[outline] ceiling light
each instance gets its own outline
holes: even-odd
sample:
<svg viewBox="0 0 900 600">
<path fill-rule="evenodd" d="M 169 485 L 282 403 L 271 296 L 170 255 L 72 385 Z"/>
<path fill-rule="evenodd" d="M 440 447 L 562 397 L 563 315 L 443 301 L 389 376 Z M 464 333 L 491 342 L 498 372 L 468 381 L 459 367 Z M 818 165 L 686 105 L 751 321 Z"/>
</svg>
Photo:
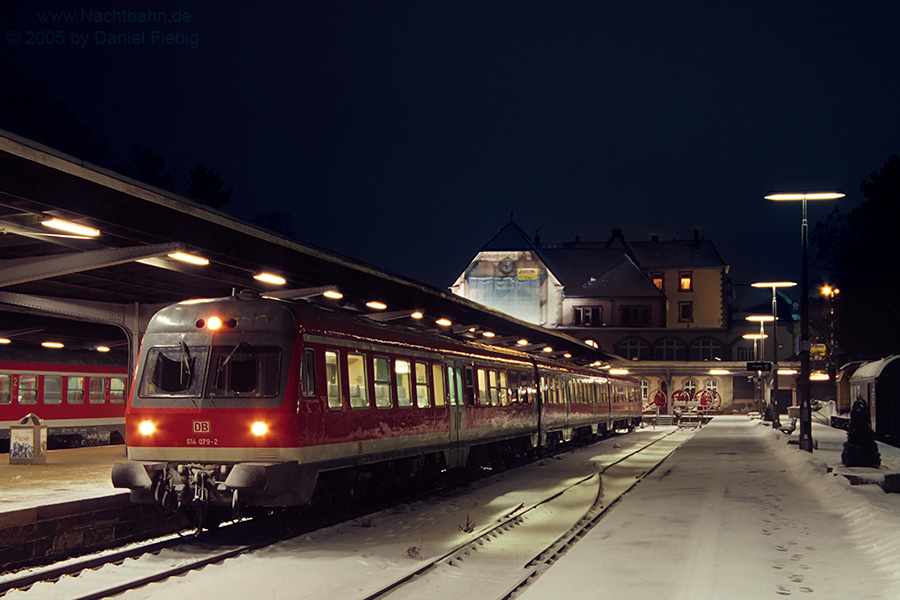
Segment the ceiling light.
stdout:
<svg viewBox="0 0 900 600">
<path fill-rule="evenodd" d="M 285 279 L 277 275 L 269 273 L 264 272 L 254 275 L 253 278 L 261 282 L 279 285 L 283 285 L 287 282 Z"/>
<path fill-rule="evenodd" d="M 516 344 L 522 346 L 528 345 L 529 343 L 527 339 L 522 338 L 517 341 Z"/>
<path fill-rule="evenodd" d="M 620 368 L 612 368 L 609 370 L 609 374 L 614 375 L 626 375 L 629 373 L 628 369 Z"/>
<path fill-rule="evenodd" d="M 50 228 L 85 237 L 96 237 L 100 235 L 100 231 L 94 228 L 63 220 L 61 219 L 53 218 L 42 222 L 42 225 Z"/>
<path fill-rule="evenodd" d="M 496 334 L 490 331 L 484 331 L 482 334 L 483 336 L 487 338 L 491 338 L 495 337 Z"/>
<path fill-rule="evenodd" d="M 328 290 L 322 294 L 327 298 L 338 300 L 343 298 L 343 294 L 336 290 Z"/>
<path fill-rule="evenodd" d="M 0 345 L 10 344 L 11 342 L 11 340 L 7 338 L 0 338 Z"/>
<path fill-rule="evenodd" d="M 414 319 L 422 319 L 424 316 L 423 312 L 417 311 L 409 315 Z"/>
<path fill-rule="evenodd" d="M 110 351 L 110 348 L 106 346 L 97 346 L 95 349 L 96 351 L 105 353 Z"/>
<path fill-rule="evenodd" d="M 64 344 L 59 342 L 49 341 L 44 341 L 46 342 L 42 342 L 42 346 L 46 348 L 50 348 L 59 349 L 64 347 Z"/>
<path fill-rule="evenodd" d="M 452 323 L 449 319 L 443 318 L 436 320 L 436 324 L 443 327 L 448 327 L 452 325 Z"/>
<path fill-rule="evenodd" d="M 199 256 L 182 252 L 168 253 L 168 257 L 178 261 L 201 266 L 209 265 L 209 260 Z"/>
<path fill-rule="evenodd" d="M 727 375 L 731 372 L 725 369 L 711 369 L 709 372 L 710 375 Z"/>
<path fill-rule="evenodd" d="M 387 307 L 387 305 L 379 301 L 370 301 L 366 303 L 366 306 L 372 309 L 379 310 L 385 310 Z"/>
<path fill-rule="evenodd" d="M 546 353 L 550 353 L 553 352 L 553 348 L 549 346 L 546 346 L 541 350 Z"/>
</svg>

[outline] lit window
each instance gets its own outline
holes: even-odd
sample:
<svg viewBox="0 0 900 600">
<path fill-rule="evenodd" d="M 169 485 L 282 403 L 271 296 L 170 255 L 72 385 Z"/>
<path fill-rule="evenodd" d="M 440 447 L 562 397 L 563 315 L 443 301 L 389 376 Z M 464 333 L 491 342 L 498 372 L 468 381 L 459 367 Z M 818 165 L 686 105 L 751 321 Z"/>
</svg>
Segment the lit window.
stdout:
<svg viewBox="0 0 900 600">
<path fill-rule="evenodd" d="M 366 365 L 365 356 L 361 354 L 347 353 L 349 392 L 350 404 L 351 408 L 368 408 Z"/>
<path fill-rule="evenodd" d="M 395 371 L 397 390 L 398 406 L 403 407 L 411 407 L 412 405 L 410 386 L 411 374 L 410 362 L 407 360 L 395 360 Z"/>
<path fill-rule="evenodd" d="M 693 278 L 691 272 L 683 272 L 679 274 L 679 287 L 680 291 L 693 291 Z"/>
<path fill-rule="evenodd" d="M 340 377 L 338 357 L 338 353 L 334 351 L 325 351 L 325 359 L 328 405 L 330 409 L 342 409 L 342 403 L 340 385 Z"/>
<path fill-rule="evenodd" d="M 30 375 L 26 376 L 22 374 L 19 378 L 18 389 L 18 404 L 36 404 L 37 400 L 37 376 Z"/>
<path fill-rule="evenodd" d="M 384 357 L 374 357 L 374 368 L 375 372 L 374 379 L 375 399 L 376 407 L 381 408 L 392 408 L 392 401 L 390 395 L 390 380 L 389 359 Z"/>
<path fill-rule="evenodd" d="M 67 379 L 67 394 L 66 396 L 68 404 L 82 404 L 84 401 L 84 377 L 79 377 L 69 376 Z"/>
<path fill-rule="evenodd" d="M 416 403 L 419 408 L 426 408 L 430 407 L 430 388 L 428 378 L 428 372 L 427 365 L 420 362 L 415 363 L 416 385 Z"/>
<path fill-rule="evenodd" d="M 94 404 L 100 404 L 105 403 L 105 379 L 101 377 L 91 377 L 89 380 L 89 403 Z"/>
<path fill-rule="evenodd" d="M 652 282 L 658 289 L 663 290 L 664 288 L 664 274 L 661 272 L 654 272 L 650 274 Z"/>
</svg>

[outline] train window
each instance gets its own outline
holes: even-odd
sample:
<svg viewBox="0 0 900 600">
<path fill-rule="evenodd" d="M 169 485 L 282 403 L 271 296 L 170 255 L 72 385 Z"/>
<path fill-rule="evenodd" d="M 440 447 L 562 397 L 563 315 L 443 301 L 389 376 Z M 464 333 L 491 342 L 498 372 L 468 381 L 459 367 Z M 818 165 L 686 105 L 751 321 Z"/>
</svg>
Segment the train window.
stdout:
<svg viewBox="0 0 900 600">
<path fill-rule="evenodd" d="M 390 378 L 389 359 L 382 357 L 374 357 L 374 379 L 375 401 L 376 407 L 381 408 L 392 408 L 392 403 L 390 393 Z"/>
<path fill-rule="evenodd" d="M 467 405 L 471 406 L 475 406 L 475 389 L 473 367 L 465 367 L 465 400 Z"/>
<path fill-rule="evenodd" d="M 490 395 L 488 389 L 488 381 L 486 369 L 478 369 L 477 372 L 479 403 L 483 406 L 488 406 L 490 403 Z"/>
<path fill-rule="evenodd" d="M 201 393 L 208 347 L 189 347 L 182 342 L 179 346 L 152 348 L 148 351 L 139 395 L 146 397 L 199 397 Z"/>
<path fill-rule="evenodd" d="M 11 404 L 11 378 L 9 374 L 0 374 L 0 404 Z"/>
<path fill-rule="evenodd" d="M 430 389 L 428 378 L 428 373 L 427 364 L 419 362 L 415 363 L 416 389 L 416 400 L 418 408 L 427 408 L 431 406 Z"/>
<path fill-rule="evenodd" d="M 398 406 L 406 408 L 412 406 L 410 380 L 411 380 L 410 365 L 410 361 L 401 359 L 395 360 L 395 369 L 397 392 Z"/>
<path fill-rule="evenodd" d="M 84 377 L 69 376 L 67 377 L 66 400 L 68 404 L 82 404 L 84 401 Z"/>
<path fill-rule="evenodd" d="M 530 376 L 528 373 L 520 373 L 519 382 L 519 400 L 523 403 L 532 403 Z"/>
<path fill-rule="evenodd" d="M 125 380 L 121 378 L 110 378 L 110 403 L 124 403 L 125 395 Z M 46 377 L 45 379 L 45 403 L 46 401 Z"/>
<path fill-rule="evenodd" d="M 462 381 L 462 372 L 458 367 L 448 366 L 449 392 L 450 403 L 452 406 L 463 405 L 463 401 L 462 392 L 463 388 Z"/>
<path fill-rule="evenodd" d="M 349 392 L 350 404 L 351 408 L 368 408 L 368 379 L 366 373 L 366 358 L 363 354 L 347 353 Z"/>
<path fill-rule="evenodd" d="M 37 376 L 33 375 L 20 375 L 18 383 L 18 404 L 36 404 L 37 400 L 38 382 Z"/>
<path fill-rule="evenodd" d="M 508 405 L 509 401 L 508 392 L 508 388 L 507 371 L 499 371 L 499 386 L 498 391 L 500 404 L 504 406 Z"/>
<path fill-rule="evenodd" d="M 208 388 L 209 397 L 271 397 L 277 395 L 279 389 L 281 353 L 279 347 L 269 346 L 253 346 L 242 342 L 234 346 L 213 346 L 212 351 Z"/>
<path fill-rule="evenodd" d="M 498 384 L 498 380 L 497 371 L 490 370 L 489 373 L 490 400 L 491 405 L 495 406 L 499 405 Z"/>
<path fill-rule="evenodd" d="M 303 354 L 301 366 L 301 395 L 306 398 L 312 398 L 316 396 L 315 348 L 305 348 Z"/>
<path fill-rule="evenodd" d="M 517 403 L 519 400 L 519 396 L 518 383 L 519 373 L 511 370 L 508 374 L 508 393 L 509 403 Z"/>
<path fill-rule="evenodd" d="M 328 405 L 330 409 L 337 410 L 342 409 L 342 404 L 340 384 L 339 356 L 337 352 L 325 350 L 325 363 Z"/>
<path fill-rule="evenodd" d="M 43 404 L 60 404 L 62 397 L 62 377 L 58 375 L 44 375 L 42 400 Z"/>
<path fill-rule="evenodd" d="M 443 365 L 439 364 L 432 364 L 432 378 L 434 390 L 434 396 L 435 406 L 441 407 L 446 405 L 446 397 Z"/>
<path fill-rule="evenodd" d="M 89 403 L 94 404 L 101 404 L 105 402 L 105 379 L 101 377 L 89 377 Z"/>
</svg>

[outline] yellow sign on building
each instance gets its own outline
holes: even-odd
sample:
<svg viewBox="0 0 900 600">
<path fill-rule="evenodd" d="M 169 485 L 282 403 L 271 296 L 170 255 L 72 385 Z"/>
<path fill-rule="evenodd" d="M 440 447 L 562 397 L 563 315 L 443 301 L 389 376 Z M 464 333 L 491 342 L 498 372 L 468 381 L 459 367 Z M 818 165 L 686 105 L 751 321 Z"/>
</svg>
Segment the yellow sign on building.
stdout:
<svg viewBox="0 0 900 600">
<path fill-rule="evenodd" d="M 537 280 L 538 278 L 539 272 L 538 268 L 518 268 L 517 271 L 517 280 Z"/>
</svg>

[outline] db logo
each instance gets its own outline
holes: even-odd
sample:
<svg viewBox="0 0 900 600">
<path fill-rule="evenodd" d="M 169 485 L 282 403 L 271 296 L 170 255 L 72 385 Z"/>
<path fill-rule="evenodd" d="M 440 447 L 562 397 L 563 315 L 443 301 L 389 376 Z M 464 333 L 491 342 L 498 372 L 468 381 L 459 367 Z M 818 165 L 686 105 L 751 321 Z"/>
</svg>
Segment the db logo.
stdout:
<svg viewBox="0 0 900 600">
<path fill-rule="evenodd" d="M 210 422 L 206 421 L 193 421 L 193 433 L 210 433 L 211 429 Z"/>
</svg>

